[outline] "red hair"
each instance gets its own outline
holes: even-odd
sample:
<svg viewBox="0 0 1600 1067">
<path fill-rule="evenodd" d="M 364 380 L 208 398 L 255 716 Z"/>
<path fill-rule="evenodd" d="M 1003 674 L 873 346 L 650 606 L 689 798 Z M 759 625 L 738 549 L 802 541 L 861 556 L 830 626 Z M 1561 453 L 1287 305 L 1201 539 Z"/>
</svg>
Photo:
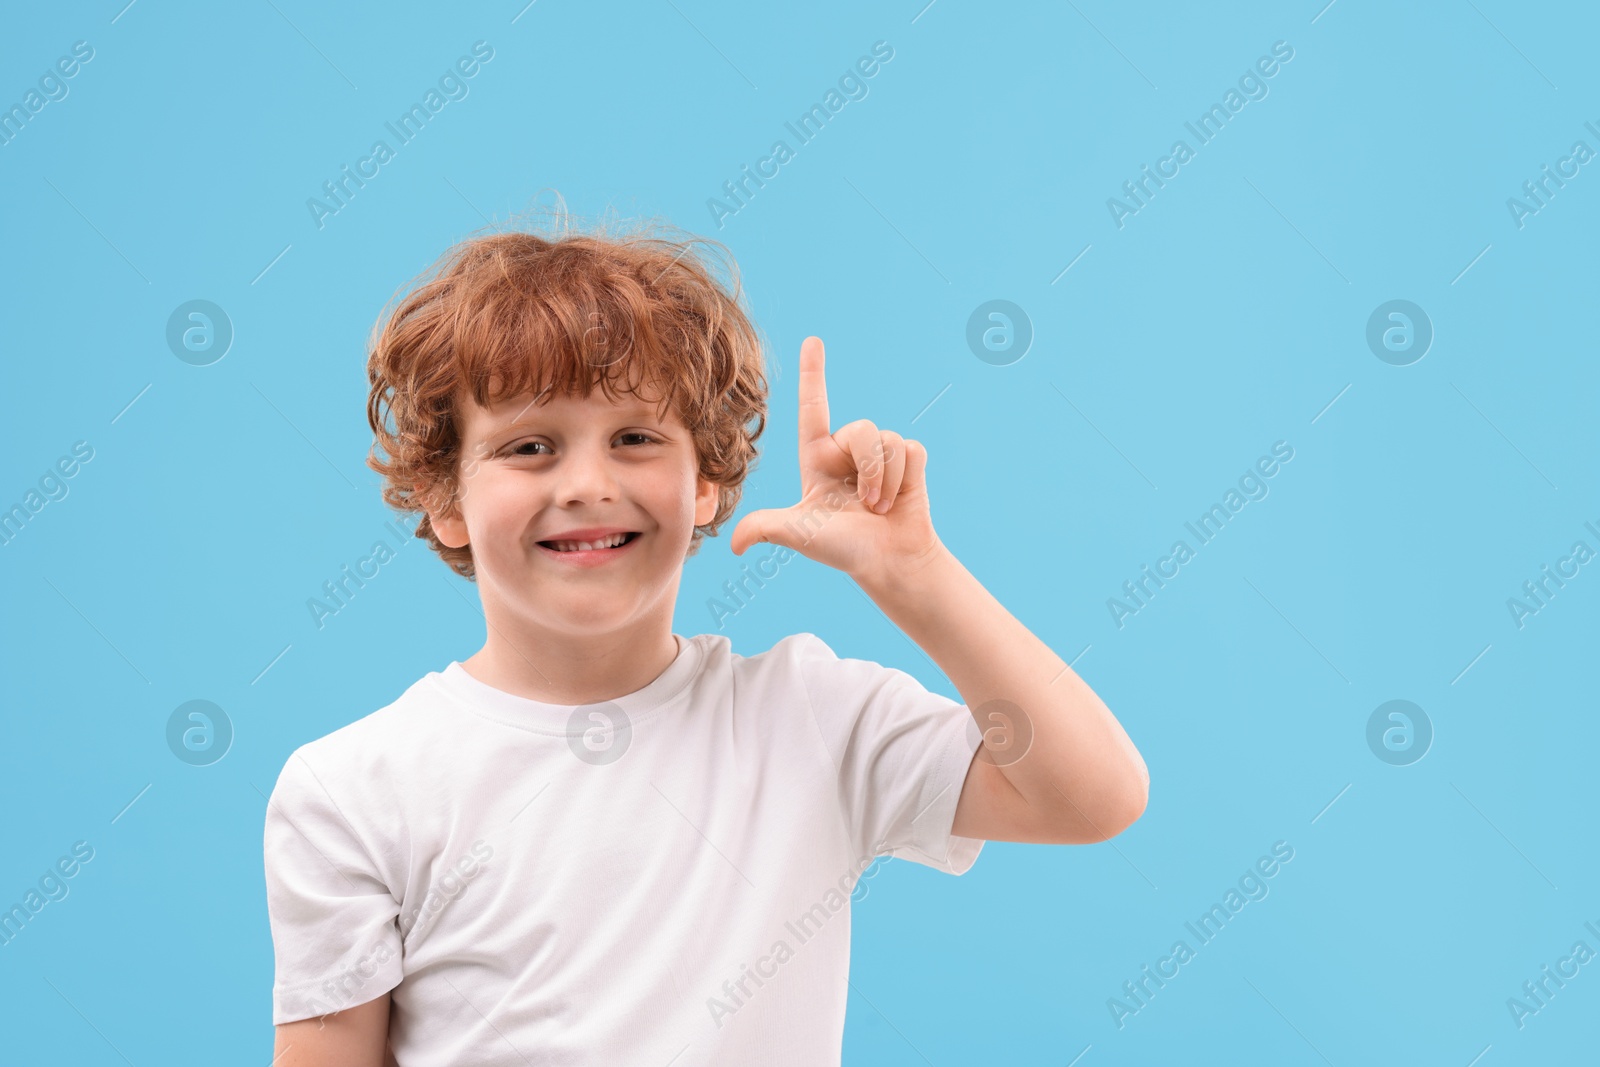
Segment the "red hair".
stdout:
<svg viewBox="0 0 1600 1067">
<path fill-rule="evenodd" d="M 426 511 L 450 514 L 459 503 L 462 421 L 457 405 L 468 395 L 482 407 L 525 393 L 589 396 L 596 385 L 613 401 L 647 383 L 675 410 L 692 433 L 700 476 L 719 485 L 718 506 L 712 521 L 695 528 L 687 556 L 732 516 L 756 456 L 755 442 L 764 429 L 768 394 L 760 336 L 743 308 L 737 267 L 728 256 L 730 284 L 720 283 L 694 247 L 697 241 L 727 251 L 719 242 L 700 238 L 676 240 L 653 236 L 649 223 L 628 233 L 570 232 L 549 238 L 528 232 L 503 232 L 467 239 L 449 249 L 375 325 L 369 347 L 367 415 L 375 437 L 367 464 L 384 477 L 383 499 L 404 513 L 422 513 L 415 532 L 462 577 L 475 578 L 470 546 L 452 549 L 438 539 Z"/>
</svg>

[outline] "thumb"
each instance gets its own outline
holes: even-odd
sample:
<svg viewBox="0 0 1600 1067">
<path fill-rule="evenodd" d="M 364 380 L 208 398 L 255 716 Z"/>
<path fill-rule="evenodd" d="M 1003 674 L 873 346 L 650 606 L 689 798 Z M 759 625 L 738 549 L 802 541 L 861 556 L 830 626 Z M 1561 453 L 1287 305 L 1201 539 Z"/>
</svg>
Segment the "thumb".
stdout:
<svg viewBox="0 0 1600 1067">
<path fill-rule="evenodd" d="M 804 539 L 794 528 L 793 522 L 796 512 L 794 508 L 766 509 L 750 512 L 737 523 L 730 538 L 730 547 L 735 555 L 741 555 L 753 544 L 764 542 L 775 544 L 798 551 Z"/>
</svg>

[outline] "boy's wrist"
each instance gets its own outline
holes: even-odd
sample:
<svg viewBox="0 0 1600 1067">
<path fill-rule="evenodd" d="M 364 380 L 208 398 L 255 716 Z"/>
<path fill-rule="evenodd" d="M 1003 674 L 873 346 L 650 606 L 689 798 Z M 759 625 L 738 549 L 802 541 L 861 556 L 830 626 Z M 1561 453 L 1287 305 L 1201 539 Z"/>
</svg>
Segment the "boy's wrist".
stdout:
<svg viewBox="0 0 1600 1067">
<path fill-rule="evenodd" d="M 959 562 L 943 543 L 936 539 L 927 550 L 912 557 L 893 559 L 867 573 L 853 576 L 859 586 L 876 603 L 887 611 L 891 605 L 912 604 L 921 599 L 924 591 L 955 571 L 964 570 Z"/>
</svg>

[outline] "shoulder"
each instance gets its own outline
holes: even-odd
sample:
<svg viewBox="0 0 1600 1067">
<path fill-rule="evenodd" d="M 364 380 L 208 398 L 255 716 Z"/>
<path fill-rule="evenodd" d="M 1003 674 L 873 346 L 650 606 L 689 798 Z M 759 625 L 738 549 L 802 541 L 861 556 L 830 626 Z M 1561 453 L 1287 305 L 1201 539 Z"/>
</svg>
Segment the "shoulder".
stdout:
<svg viewBox="0 0 1600 1067">
<path fill-rule="evenodd" d="M 295 798 L 309 790 L 324 794 L 339 793 L 341 787 L 372 785 L 404 775 L 419 756 L 433 749 L 443 722 L 436 709 L 442 697 L 432 685 L 429 674 L 418 679 L 392 701 L 352 721 L 293 749 L 282 766 L 274 790 L 274 797 Z"/>
<path fill-rule="evenodd" d="M 428 796 L 427 777 L 450 772 L 447 751 L 448 717 L 440 714 L 442 695 L 424 675 L 388 704 L 293 749 L 284 761 L 266 805 L 263 837 L 269 862 L 280 879 L 284 871 L 333 862 L 379 873 L 387 884 L 400 884 L 415 831 L 415 796 L 419 790 Z"/>
<path fill-rule="evenodd" d="M 795 681 L 813 676 L 817 665 L 840 662 L 839 658 L 821 638 L 809 632 L 800 632 L 780 638 L 767 650 L 746 655 L 734 652 L 729 638 L 722 634 L 702 633 L 690 639 L 700 645 L 705 659 L 705 672 L 715 674 L 731 674 L 743 681 L 785 678 Z"/>
<path fill-rule="evenodd" d="M 746 697 L 775 695 L 780 692 L 812 706 L 813 713 L 829 717 L 848 716 L 885 689 L 922 688 L 917 680 L 904 672 L 867 659 L 839 656 L 827 642 L 812 632 L 799 632 L 778 639 L 768 650 L 746 656 L 732 652 L 726 635 L 702 634 L 693 639 L 705 643 L 708 672 L 731 674 L 739 694 Z"/>
<path fill-rule="evenodd" d="M 751 669 L 770 668 L 774 666 L 821 660 L 833 660 L 838 658 L 830 647 L 818 635 L 808 632 L 799 632 L 779 638 L 769 649 L 746 656 L 731 651 L 729 639 L 722 634 L 700 634 L 693 640 L 713 642 L 708 647 L 718 648 L 730 657 L 735 666 Z"/>
<path fill-rule="evenodd" d="M 697 681 L 700 700 L 715 700 L 717 693 L 727 693 L 733 705 L 768 707 L 778 704 L 803 707 L 816 701 L 819 693 L 829 689 L 841 661 L 821 638 L 809 632 L 801 632 L 782 637 L 766 650 L 744 654 L 734 651 L 726 634 L 702 633 L 690 639 L 699 649 L 703 660 Z M 771 718 L 767 715 L 761 715 L 762 722 Z"/>
<path fill-rule="evenodd" d="M 800 632 L 783 638 L 775 643 L 770 650 L 753 657 L 751 661 L 763 661 L 767 670 L 787 671 L 802 679 L 814 693 L 888 681 L 915 681 L 904 672 L 869 659 L 840 655 L 823 639 L 814 633 Z"/>
</svg>

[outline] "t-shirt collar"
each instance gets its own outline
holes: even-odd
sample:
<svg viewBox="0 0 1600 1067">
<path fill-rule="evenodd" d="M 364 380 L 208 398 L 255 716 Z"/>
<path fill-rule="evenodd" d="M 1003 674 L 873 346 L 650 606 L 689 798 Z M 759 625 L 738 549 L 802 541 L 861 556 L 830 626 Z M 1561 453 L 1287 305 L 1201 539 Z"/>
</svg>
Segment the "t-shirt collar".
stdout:
<svg viewBox="0 0 1600 1067">
<path fill-rule="evenodd" d="M 566 736 L 580 736 L 593 725 L 583 710 L 615 705 L 635 723 L 654 716 L 687 689 L 688 683 L 699 671 L 704 654 L 700 641 L 673 633 L 679 652 L 665 670 L 643 688 L 608 701 L 578 705 L 552 704 L 513 694 L 489 685 L 469 673 L 459 661 L 452 661 L 441 671 L 429 672 L 428 680 L 459 704 L 484 717 L 533 732 Z"/>
</svg>

